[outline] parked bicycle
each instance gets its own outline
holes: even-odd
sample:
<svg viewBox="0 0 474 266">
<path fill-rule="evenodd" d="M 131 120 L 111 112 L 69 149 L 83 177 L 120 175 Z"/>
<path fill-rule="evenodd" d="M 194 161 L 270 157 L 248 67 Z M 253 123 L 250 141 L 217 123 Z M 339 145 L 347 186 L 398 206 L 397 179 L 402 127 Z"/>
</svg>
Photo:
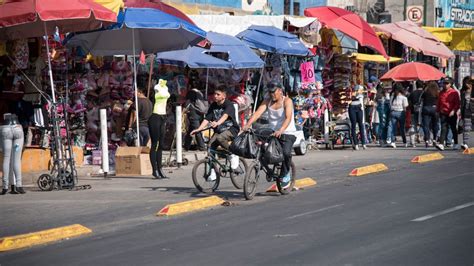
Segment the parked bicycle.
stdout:
<svg viewBox="0 0 474 266">
<path fill-rule="evenodd" d="M 206 140 L 207 152 L 206 158 L 196 162 L 192 170 L 192 179 L 195 186 L 200 192 L 207 193 L 213 193 L 219 186 L 221 178 L 229 177 L 235 188 L 242 189 L 247 169 L 247 163 L 243 158 L 239 158 L 239 164 L 236 169 L 232 169 L 231 165 L 230 152 L 226 150 L 212 150 L 208 144 L 209 140 Z M 206 128 L 198 132 L 208 130 L 211 128 Z"/>
<path fill-rule="evenodd" d="M 283 181 L 280 177 L 281 170 L 281 163 L 270 165 L 265 164 L 263 158 L 263 147 L 268 144 L 269 139 L 273 136 L 273 130 L 264 128 L 262 129 L 254 130 L 253 132 L 257 139 L 256 141 L 257 147 L 257 156 L 249 166 L 246 173 L 243 186 L 244 195 L 247 200 L 252 200 L 255 194 L 256 194 L 257 186 L 261 172 L 262 171 L 265 173 L 267 182 L 276 182 L 278 191 L 283 195 L 289 194 L 292 190 L 295 184 L 296 170 L 294 162 L 291 162 L 290 175 L 290 184 L 283 188 Z"/>
</svg>

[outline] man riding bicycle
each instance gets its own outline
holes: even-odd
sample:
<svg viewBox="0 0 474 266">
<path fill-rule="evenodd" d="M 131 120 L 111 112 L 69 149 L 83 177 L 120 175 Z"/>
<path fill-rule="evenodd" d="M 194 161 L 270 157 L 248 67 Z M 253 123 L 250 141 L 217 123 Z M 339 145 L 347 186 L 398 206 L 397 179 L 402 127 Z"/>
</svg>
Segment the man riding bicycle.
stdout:
<svg viewBox="0 0 474 266">
<path fill-rule="evenodd" d="M 268 114 L 268 120 L 270 128 L 274 131 L 273 135 L 277 137 L 283 149 L 284 160 L 282 163 L 282 167 L 280 177 L 282 180 L 282 187 L 285 187 L 289 185 L 291 180 L 290 171 L 292 155 L 292 149 L 293 145 L 296 140 L 296 137 L 288 132 L 296 131 L 294 119 L 293 103 L 290 98 L 284 96 L 283 87 L 280 83 L 271 83 L 267 85 L 267 87 L 270 98 L 264 100 L 243 128 L 244 131 L 248 130 L 255 121 L 259 119 L 266 110 Z"/>
<path fill-rule="evenodd" d="M 240 129 L 236 119 L 236 112 L 233 103 L 227 99 L 226 88 L 222 86 L 214 90 L 214 97 L 215 101 L 211 104 L 205 117 L 199 127 L 191 132 L 191 136 L 201 131 L 210 125 L 214 129 L 214 133 L 209 142 L 209 144 L 212 150 L 216 150 L 220 146 L 227 150 L 228 150 L 230 143 L 238 133 Z M 231 158 L 231 162 L 232 168 L 237 168 L 239 160 L 238 156 L 232 155 Z"/>
</svg>

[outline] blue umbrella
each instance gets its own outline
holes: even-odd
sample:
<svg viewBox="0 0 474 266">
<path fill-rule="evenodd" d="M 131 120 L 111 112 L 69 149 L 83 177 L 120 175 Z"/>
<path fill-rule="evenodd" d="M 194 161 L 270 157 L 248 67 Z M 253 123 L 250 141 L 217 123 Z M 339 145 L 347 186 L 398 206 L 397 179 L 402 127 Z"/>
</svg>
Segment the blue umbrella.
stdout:
<svg viewBox="0 0 474 266">
<path fill-rule="evenodd" d="M 196 44 L 205 38 L 206 32 L 194 25 L 186 21 L 157 9 L 147 8 L 127 8 L 119 14 L 117 23 L 104 29 L 74 34 L 65 41 L 67 46 L 80 46 L 88 53 L 98 56 L 129 54 L 137 54 L 143 51 L 146 53 L 153 53 L 161 51 L 174 50 L 187 48 L 190 45 Z"/>
<path fill-rule="evenodd" d="M 235 36 L 240 39 L 246 43 L 252 48 L 259 49 L 269 52 L 286 55 L 306 56 L 309 52 L 308 48 L 299 40 L 297 36 L 281 30 L 275 27 L 271 26 L 261 26 L 253 25 L 248 28 Z"/>
<path fill-rule="evenodd" d="M 191 68 L 232 69 L 263 68 L 264 62 L 244 43 L 235 37 L 224 34 L 212 32 L 207 32 L 207 39 L 211 42 L 211 46 L 209 50 L 196 47 L 191 47 L 187 49 L 175 51 L 163 52 L 157 54 L 157 60 L 162 64 L 181 66 L 187 66 Z"/>
<path fill-rule="evenodd" d="M 196 44 L 205 38 L 206 32 L 194 25 L 184 20 L 155 8 L 126 8 L 125 11 L 120 13 L 117 19 L 118 23 L 103 29 L 93 31 L 74 34 L 66 40 L 66 45 L 71 46 L 81 46 L 85 51 L 95 55 L 118 55 L 125 54 L 134 56 L 142 51 L 146 53 L 155 53 L 161 51 L 183 49 L 191 45 Z M 136 60 L 133 60 L 135 98 L 135 102 L 138 102 L 136 75 Z M 137 141 L 139 147 L 139 126 L 138 119 L 136 119 Z"/>
<path fill-rule="evenodd" d="M 190 47 L 190 48 L 182 50 L 169 51 L 165 52 L 161 52 L 157 54 L 156 59 L 160 64 L 171 65 L 183 67 L 187 66 L 191 68 L 201 68 L 224 69 L 231 69 L 232 67 L 231 63 L 208 54 L 209 50 L 197 47 Z"/>
</svg>

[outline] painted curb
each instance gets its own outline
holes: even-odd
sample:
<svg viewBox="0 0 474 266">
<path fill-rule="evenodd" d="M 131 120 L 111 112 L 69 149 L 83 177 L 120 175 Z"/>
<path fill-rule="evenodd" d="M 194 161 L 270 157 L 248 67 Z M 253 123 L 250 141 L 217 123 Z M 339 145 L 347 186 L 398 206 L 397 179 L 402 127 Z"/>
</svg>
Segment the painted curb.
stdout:
<svg viewBox="0 0 474 266">
<path fill-rule="evenodd" d="M 474 154 L 474 148 L 469 148 L 465 150 L 464 149 L 463 154 Z"/>
<path fill-rule="evenodd" d="M 32 246 L 37 245 L 48 243 L 70 238 L 77 237 L 81 235 L 92 233 L 92 230 L 79 224 L 72 225 L 45 230 L 26 234 L 18 235 L 14 236 L 4 237 L 0 239 L 0 252 L 8 251 Z"/>
<path fill-rule="evenodd" d="M 357 168 L 353 169 L 350 173 L 349 176 L 360 176 L 378 172 L 384 171 L 388 170 L 388 168 L 385 164 L 381 163 L 377 163 L 379 164 L 375 164 Z"/>
<path fill-rule="evenodd" d="M 423 163 L 431 161 L 443 159 L 444 157 L 441 153 L 438 152 L 434 153 L 426 154 L 414 157 L 411 161 L 413 163 Z"/>
<path fill-rule="evenodd" d="M 307 178 L 297 179 L 295 183 L 295 188 L 301 188 L 316 185 L 317 183 L 315 180 L 309 177 L 305 177 Z M 276 184 L 271 185 L 266 191 L 267 192 L 278 192 L 278 190 Z"/>
<path fill-rule="evenodd" d="M 210 196 L 208 197 L 193 200 L 176 203 L 167 205 L 159 211 L 156 215 L 159 216 L 171 216 L 199 210 L 215 206 L 220 205 L 226 201 L 216 196 Z"/>
</svg>

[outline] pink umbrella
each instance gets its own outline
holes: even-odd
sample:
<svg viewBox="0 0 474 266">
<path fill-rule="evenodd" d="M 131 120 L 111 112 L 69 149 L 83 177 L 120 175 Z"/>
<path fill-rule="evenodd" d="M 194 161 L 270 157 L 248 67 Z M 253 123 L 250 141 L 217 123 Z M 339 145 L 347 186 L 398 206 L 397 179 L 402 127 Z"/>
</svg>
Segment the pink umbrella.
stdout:
<svg viewBox="0 0 474 266">
<path fill-rule="evenodd" d="M 437 57 L 446 58 L 451 58 L 455 56 L 451 50 L 432 34 L 420 27 L 416 24 L 412 22 L 408 21 L 403 21 L 387 24 L 373 25 L 375 30 L 384 33 L 393 39 L 400 42 L 413 49 L 426 55 Z"/>
<path fill-rule="evenodd" d="M 418 80 L 425 81 L 439 80 L 445 77 L 445 74 L 444 74 L 433 66 L 424 63 L 414 62 L 407 63 L 401 64 L 397 66 L 390 70 L 386 73 L 379 79 L 383 80 L 404 81 L 414 81 Z"/>
</svg>

